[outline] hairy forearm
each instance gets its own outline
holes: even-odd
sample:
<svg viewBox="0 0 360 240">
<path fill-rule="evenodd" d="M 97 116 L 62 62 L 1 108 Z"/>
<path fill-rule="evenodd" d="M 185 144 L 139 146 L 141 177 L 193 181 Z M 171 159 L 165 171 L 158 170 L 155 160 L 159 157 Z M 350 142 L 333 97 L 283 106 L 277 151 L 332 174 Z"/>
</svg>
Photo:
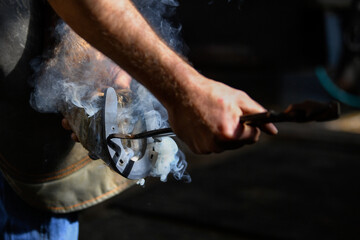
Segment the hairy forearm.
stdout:
<svg viewBox="0 0 360 240">
<path fill-rule="evenodd" d="M 49 0 L 49 2 L 56 12 L 81 36 L 95 47 L 113 60 L 152 92 L 165 106 L 169 106 L 180 99 L 173 97 L 181 94 L 184 98 L 189 93 L 186 89 L 195 87 L 194 79 L 197 79 L 198 73 L 164 43 L 155 33 L 129 0 L 76 0 L 72 1 L 60 0 Z"/>
<path fill-rule="evenodd" d="M 58 14 L 81 36 L 96 48 L 113 60 L 152 92 L 168 110 L 170 125 L 179 138 L 183 140 L 194 151 L 200 153 L 216 152 L 254 142 L 259 138 L 259 129 L 239 123 L 239 117 L 244 114 L 263 112 L 264 108 L 253 100 L 243 92 L 206 78 L 202 76 L 173 51 L 158 37 L 132 4 L 130 0 L 48 0 Z M 276 134 L 276 128 L 272 125 L 262 126 L 262 130 L 272 134 Z"/>
</svg>

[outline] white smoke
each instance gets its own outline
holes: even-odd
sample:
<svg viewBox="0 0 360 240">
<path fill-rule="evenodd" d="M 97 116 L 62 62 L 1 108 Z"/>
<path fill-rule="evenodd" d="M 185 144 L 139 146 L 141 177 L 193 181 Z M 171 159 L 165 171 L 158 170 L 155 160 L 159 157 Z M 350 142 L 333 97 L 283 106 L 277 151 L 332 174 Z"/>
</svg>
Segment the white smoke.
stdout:
<svg viewBox="0 0 360 240">
<path fill-rule="evenodd" d="M 92 47 L 75 33 L 64 22 L 59 21 L 54 32 L 56 43 L 54 48 L 46 53 L 40 58 L 34 60 L 32 64 L 36 73 L 34 77 L 34 89 L 31 99 L 32 107 L 41 112 L 62 112 L 74 107 L 83 108 L 89 117 L 93 116 L 102 108 L 99 94 L 109 87 L 119 90 L 125 87 L 116 83 L 117 76 L 124 73 L 122 69 L 111 60 Z M 118 117 L 118 123 L 127 122 L 127 129 L 121 129 L 127 133 L 130 133 L 138 121 L 146 122 L 147 130 L 169 127 L 167 111 L 151 93 L 133 78 L 130 86 L 124 86 L 131 89 L 131 100 L 125 107 L 119 108 Z M 153 27 L 156 32 L 176 51 L 183 49 L 183 45 L 179 38 L 181 26 L 173 27 L 169 20 L 178 4 L 176 0 L 135 0 L 135 5 Z M 154 163 L 151 175 L 166 181 L 168 173 L 172 173 L 175 179 L 190 181 L 190 176 L 184 172 L 187 165 L 184 155 L 177 147 L 176 143 L 171 139 L 164 138 L 162 142 L 154 145 L 159 154 L 159 162 Z M 132 149 L 128 149 L 129 154 Z"/>
<path fill-rule="evenodd" d="M 173 18 L 175 14 L 176 9 L 179 5 L 178 0 L 133 0 L 134 4 L 157 33 L 160 36 L 166 41 L 171 48 L 178 52 L 184 53 L 187 49 L 180 37 L 181 30 L 182 28 L 180 24 L 176 24 Z"/>
<path fill-rule="evenodd" d="M 34 85 L 34 90 L 32 94 L 31 101 L 32 106 L 37 110 L 41 112 L 57 112 L 61 111 L 63 107 L 74 105 L 85 109 L 90 117 L 100 109 L 96 101 L 99 96 L 96 94 L 105 87 L 113 85 L 113 80 L 116 75 L 112 69 L 118 69 L 118 67 L 109 59 L 93 48 L 70 29 L 63 21 L 59 21 L 55 29 L 54 34 L 56 45 L 53 49 L 45 53 L 41 58 L 35 59 L 32 63 L 35 70 Z"/>
</svg>

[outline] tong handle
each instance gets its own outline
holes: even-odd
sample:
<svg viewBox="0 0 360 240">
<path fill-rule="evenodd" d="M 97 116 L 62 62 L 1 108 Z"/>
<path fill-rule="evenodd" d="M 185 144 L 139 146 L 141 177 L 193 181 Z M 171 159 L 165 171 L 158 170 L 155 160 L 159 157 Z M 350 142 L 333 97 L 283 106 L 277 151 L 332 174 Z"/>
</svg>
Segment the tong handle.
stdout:
<svg viewBox="0 0 360 240">
<path fill-rule="evenodd" d="M 267 123 L 272 122 L 275 120 L 274 118 L 276 114 L 272 111 L 267 111 L 267 112 L 252 114 L 244 115 L 240 117 L 240 123 L 244 124 L 255 125 L 259 125 Z"/>
<path fill-rule="evenodd" d="M 340 114 L 340 105 L 337 101 L 332 101 L 327 103 L 323 103 L 314 101 L 306 101 L 301 103 L 289 105 L 285 111 L 278 113 L 271 111 L 255 114 L 245 115 L 240 118 L 240 122 L 254 126 L 258 126 L 266 123 L 287 122 L 298 122 L 298 123 L 314 121 L 320 122 L 333 120 L 339 118 Z"/>
<path fill-rule="evenodd" d="M 340 113 L 340 108 L 339 103 L 333 101 L 329 103 L 321 103 L 313 101 L 306 101 L 299 104 L 293 104 L 288 107 L 285 111 L 278 113 L 270 110 L 266 112 L 253 114 L 244 115 L 240 117 L 240 123 L 249 125 L 253 126 L 257 126 L 268 123 L 285 122 L 298 122 L 321 121 L 327 121 L 335 119 L 339 117 Z M 123 133 L 111 134 L 109 135 L 108 139 L 116 138 L 125 139 L 139 139 L 151 137 L 156 137 L 175 136 L 171 128 L 163 128 L 144 132 L 136 134 L 121 134 Z"/>
<path fill-rule="evenodd" d="M 162 128 L 164 129 L 160 129 L 152 130 L 136 134 L 128 134 L 118 133 L 110 134 L 107 139 L 109 140 L 114 138 L 125 139 L 141 139 L 151 137 L 160 137 L 171 136 L 175 136 L 172 129 L 170 128 Z"/>
</svg>

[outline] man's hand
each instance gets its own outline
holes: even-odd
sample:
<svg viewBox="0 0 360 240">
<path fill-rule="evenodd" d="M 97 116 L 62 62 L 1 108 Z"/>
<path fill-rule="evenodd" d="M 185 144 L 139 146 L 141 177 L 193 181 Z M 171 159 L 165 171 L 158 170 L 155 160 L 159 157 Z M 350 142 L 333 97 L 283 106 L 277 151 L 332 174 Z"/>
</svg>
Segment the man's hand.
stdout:
<svg viewBox="0 0 360 240">
<path fill-rule="evenodd" d="M 49 0 L 50 4 L 61 17 L 81 36 L 91 44 L 110 58 L 153 93 L 166 108 L 169 113 L 171 125 L 177 135 L 188 144 L 192 150 L 199 153 L 216 152 L 231 148 L 239 147 L 245 144 L 256 142 L 259 136 L 259 129 L 239 124 L 240 117 L 244 114 L 263 112 L 263 108 L 244 93 L 203 77 L 180 56 L 170 49 L 165 42 L 160 39 L 133 5 L 130 0 L 79 0 L 75 1 Z M 277 131 L 273 125 L 269 124 L 262 127 L 263 130 L 274 135 Z"/>
<path fill-rule="evenodd" d="M 130 89 L 130 84 L 132 79 L 130 75 L 128 74 L 123 70 L 119 67 L 115 65 L 113 69 L 111 74 L 114 76 L 114 86 L 111 86 L 118 90 L 126 89 Z M 68 120 L 65 118 L 63 118 L 61 123 L 62 127 L 66 130 L 72 131 L 71 135 L 71 139 L 76 142 L 79 142 L 79 140 L 77 136 L 73 131 L 70 125 Z"/>
<path fill-rule="evenodd" d="M 263 107 L 249 97 L 244 91 L 237 90 L 218 82 L 203 78 L 197 80 L 196 87 L 192 86 L 192 94 L 184 97 L 182 101 L 177 103 L 168 109 L 170 122 L 175 133 L 196 153 L 201 153 L 220 152 L 224 150 L 238 148 L 246 144 L 251 144 L 258 141 L 260 134 L 260 130 L 256 127 L 240 124 L 240 119 L 243 114 L 252 114 L 266 111 Z M 267 124 L 259 128 L 270 135 L 274 135 L 278 132 L 273 124 Z"/>
</svg>

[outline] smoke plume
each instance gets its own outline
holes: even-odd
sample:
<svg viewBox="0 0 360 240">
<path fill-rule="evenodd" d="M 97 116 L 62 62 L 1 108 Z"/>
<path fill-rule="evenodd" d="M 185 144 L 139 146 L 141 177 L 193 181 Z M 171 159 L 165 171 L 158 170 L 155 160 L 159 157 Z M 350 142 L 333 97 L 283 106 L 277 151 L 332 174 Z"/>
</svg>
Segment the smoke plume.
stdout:
<svg viewBox="0 0 360 240">
<path fill-rule="evenodd" d="M 127 133 L 132 131 L 139 120 L 146 122 L 147 130 L 169 127 L 166 109 L 160 103 L 148 90 L 131 77 L 112 61 L 94 48 L 74 32 L 63 21 L 59 21 L 54 31 L 55 47 L 46 52 L 43 56 L 33 61 L 32 65 L 35 70 L 35 75 L 33 80 L 34 88 L 31 99 L 31 105 L 40 112 L 63 112 L 75 107 L 84 109 L 88 117 L 94 116 L 101 108 L 101 94 L 106 88 L 111 87 L 118 91 L 131 92 L 131 101 L 118 111 L 118 122 L 126 122 L 127 129 L 121 129 Z M 181 27 L 173 25 L 170 20 L 178 4 L 176 0 L 135 0 L 134 4 L 156 31 L 168 44 L 174 50 L 180 52 L 184 47 L 179 38 Z M 157 150 L 163 153 L 161 157 L 161 162 L 156 163 L 151 173 L 152 176 L 160 177 L 162 181 L 166 181 L 167 174 L 172 173 L 175 178 L 190 181 L 190 177 L 185 172 L 187 164 L 183 153 L 177 149 L 176 143 L 171 139 L 164 139 L 162 143 L 157 146 Z"/>
</svg>

